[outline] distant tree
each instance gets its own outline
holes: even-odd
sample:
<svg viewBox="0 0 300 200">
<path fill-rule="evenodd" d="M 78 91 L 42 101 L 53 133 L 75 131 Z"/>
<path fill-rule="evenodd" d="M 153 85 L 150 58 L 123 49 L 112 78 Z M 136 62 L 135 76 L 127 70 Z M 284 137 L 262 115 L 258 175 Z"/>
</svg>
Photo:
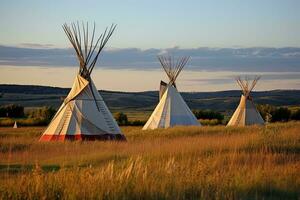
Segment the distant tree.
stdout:
<svg viewBox="0 0 300 200">
<path fill-rule="evenodd" d="M 4 106 L 0 106 L 0 117 L 6 117 L 7 114 L 6 109 Z"/>
<path fill-rule="evenodd" d="M 11 104 L 9 105 L 1 106 L 0 109 L 0 117 L 6 117 L 15 118 L 19 118 L 24 117 L 24 107 L 19 105 Z"/>
<path fill-rule="evenodd" d="M 146 121 L 136 120 L 133 121 L 129 123 L 131 126 L 141 126 L 145 125 Z"/>
<path fill-rule="evenodd" d="M 270 113 L 272 117 L 271 121 L 273 122 L 282 121 L 288 121 L 290 119 L 291 115 L 291 111 L 287 108 L 283 107 L 278 107 L 280 108 L 277 108 L 271 111 L 271 113 Z"/>
<path fill-rule="evenodd" d="M 193 112 L 197 119 L 210 119 L 208 120 L 217 119 L 218 121 L 222 121 L 224 119 L 224 115 L 218 112 L 210 110 L 194 110 Z"/>
<path fill-rule="evenodd" d="M 50 122 L 55 114 L 56 112 L 56 111 L 53 107 L 49 106 L 45 106 L 47 107 L 42 107 L 41 110 L 41 116 L 46 122 Z"/>
<path fill-rule="evenodd" d="M 115 114 L 115 118 L 118 124 L 121 125 L 128 125 L 128 120 L 127 115 L 122 112 L 119 112 Z"/>
<path fill-rule="evenodd" d="M 256 105 L 257 109 L 261 115 L 263 119 L 267 122 L 270 122 L 272 120 L 272 116 L 271 114 L 275 109 L 276 111 L 276 107 L 274 106 L 268 105 L 270 104 L 267 104 L 263 105 Z"/>
<path fill-rule="evenodd" d="M 295 110 L 297 111 L 292 112 L 291 117 L 292 120 L 300 120 L 300 109 Z"/>
<path fill-rule="evenodd" d="M 44 106 L 46 107 L 43 107 L 29 111 L 27 115 L 28 115 L 29 118 L 33 118 L 38 119 L 45 122 L 46 124 L 50 122 L 54 115 L 55 115 L 56 111 L 53 107 L 49 106 Z"/>
</svg>

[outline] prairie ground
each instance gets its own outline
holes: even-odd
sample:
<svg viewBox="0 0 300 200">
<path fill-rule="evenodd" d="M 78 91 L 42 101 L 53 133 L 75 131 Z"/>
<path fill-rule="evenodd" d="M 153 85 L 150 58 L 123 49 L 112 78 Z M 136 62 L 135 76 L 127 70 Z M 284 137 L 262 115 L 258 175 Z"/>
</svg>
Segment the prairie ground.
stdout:
<svg viewBox="0 0 300 200">
<path fill-rule="evenodd" d="M 206 127 L 177 127 L 164 130 L 141 131 L 141 127 L 121 127 L 127 138 L 128 142 L 79 142 L 50 142 L 42 143 L 37 141 L 45 127 L 29 127 L 16 129 L 8 128 L 0 128 L 0 199 L 300 199 L 300 122 L 290 122 L 286 123 L 270 124 L 264 127 L 256 126 L 241 128 L 230 128 L 222 126 Z"/>
</svg>

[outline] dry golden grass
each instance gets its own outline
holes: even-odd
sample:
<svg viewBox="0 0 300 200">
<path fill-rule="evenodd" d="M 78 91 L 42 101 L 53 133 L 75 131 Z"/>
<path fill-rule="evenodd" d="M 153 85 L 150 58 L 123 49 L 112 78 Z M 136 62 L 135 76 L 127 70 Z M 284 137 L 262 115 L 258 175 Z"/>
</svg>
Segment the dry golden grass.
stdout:
<svg viewBox="0 0 300 200">
<path fill-rule="evenodd" d="M 18 129 L 0 128 L 0 199 L 144 199 L 299 199 L 300 183 L 300 123 L 290 122 L 291 123 L 272 124 L 265 127 L 227 128 L 223 126 L 207 127 L 177 127 L 165 130 L 141 131 L 141 127 L 122 127 L 129 142 L 59 142 L 41 143 L 37 141 L 44 127 L 36 128 L 22 128 Z"/>
</svg>

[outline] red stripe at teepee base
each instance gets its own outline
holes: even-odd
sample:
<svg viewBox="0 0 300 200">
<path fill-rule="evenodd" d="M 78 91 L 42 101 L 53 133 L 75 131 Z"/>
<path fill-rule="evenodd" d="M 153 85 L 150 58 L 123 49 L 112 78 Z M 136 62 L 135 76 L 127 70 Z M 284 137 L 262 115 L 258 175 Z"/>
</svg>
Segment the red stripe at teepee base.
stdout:
<svg viewBox="0 0 300 200">
<path fill-rule="evenodd" d="M 112 134 L 94 135 L 86 135 L 82 134 L 70 135 L 49 135 L 46 134 L 42 135 L 39 141 L 63 141 L 67 140 L 74 141 L 79 140 L 94 141 L 98 140 L 101 141 L 111 140 L 122 141 L 126 141 L 126 139 L 124 135 L 120 134 Z"/>
</svg>

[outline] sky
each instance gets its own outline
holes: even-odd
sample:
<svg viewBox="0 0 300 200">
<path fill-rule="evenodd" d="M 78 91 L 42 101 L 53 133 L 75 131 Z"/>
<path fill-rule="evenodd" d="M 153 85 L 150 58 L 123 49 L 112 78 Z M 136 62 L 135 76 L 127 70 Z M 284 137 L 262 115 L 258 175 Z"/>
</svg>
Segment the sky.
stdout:
<svg viewBox="0 0 300 200">
<path fill-rule="evenodd" d="M 178 56 L 191 56 L 190 60 L 185 69 L 179 77 L 177 85 L 182 91 L 210 91 L 238 89 L 233 79 L 237 76 L 251 75 L 255 74 L 262 75 L 262 80 L 257 87 L 258 90 L 285 89 L 300 89 L 300 25 L 300 0 L 179 0 L 167 1 L 151 0 L 96 1 L 62 0 L 58 1 L 30 0 L 23 1 L 13 0 L 2 0 L 0 4 L 0 83 L 33 84 L 70 87 L 78 66 L 70 45 L 62 29 L 61 24 L 79 21 L 96 23 L 97 35 L 112 23 L 117 23 L 117 28 L 100 58 L 98 65 L 93 75 L 98 89 L 106 89 L 130 91 L 156 90 L 160 80 L 166 78 L 155 56 L 166 53 Z M 59 71 L 62 78 L 52 71 Z"/>
</svg>

